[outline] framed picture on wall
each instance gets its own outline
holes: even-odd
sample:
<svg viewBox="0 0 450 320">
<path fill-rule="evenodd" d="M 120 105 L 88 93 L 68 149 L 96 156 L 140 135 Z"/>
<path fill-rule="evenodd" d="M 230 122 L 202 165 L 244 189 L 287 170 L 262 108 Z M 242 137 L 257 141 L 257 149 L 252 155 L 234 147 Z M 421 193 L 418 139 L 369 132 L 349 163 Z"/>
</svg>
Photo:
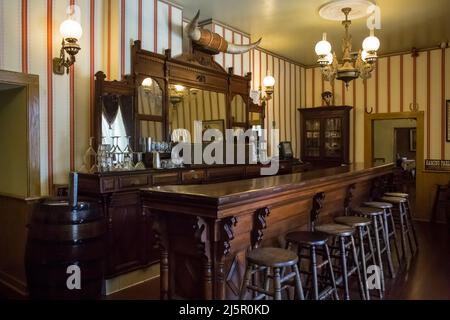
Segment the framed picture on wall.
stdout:
<svg viewBox="0 0 450 320">
<path fill-rule="evenodd" d="M 410 151 L 412 152 L 416 152 L 417 146 L 417 130 L 415 129 L 410 129 Z"/>
<path fill-rule="evenodd" d="M 446 141 L 449 142 L 450 142 L 450 100 L 447 100 L 446 103 L 446 137 Z"/>
</svg>

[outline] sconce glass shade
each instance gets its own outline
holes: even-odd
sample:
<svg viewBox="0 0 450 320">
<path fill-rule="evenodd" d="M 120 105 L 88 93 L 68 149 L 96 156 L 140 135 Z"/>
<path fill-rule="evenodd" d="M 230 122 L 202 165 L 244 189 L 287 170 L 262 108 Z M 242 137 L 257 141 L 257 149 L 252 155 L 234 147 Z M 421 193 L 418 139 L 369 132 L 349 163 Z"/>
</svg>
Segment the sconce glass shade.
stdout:
<svg viewBox="0 0 450 320">
<path fill-rule="evenodd" d="M 263 86 L 266 87 L 274 87 L 276 82 L 276 81 L 274 77 L 269 75 L 270 76 L 266 76 L 263 80 Z"/>
<path fill-rule="evenodd" d="M 143 80 L 142 85 L 143 87 L 150 88 L 152 86 L 153 82 L 154 81 L 150 78 L 147 78 Z"/>
<path fill-rule="evenodd" d="M 81 25 L 77 21 L 70 19 L 66 19 L 60 26 L 60 32 L 63 38 L 66 39 L 74 39 L 78 40 L 82 37 L 82 33 L 83 33 Z"/>
<path fill-rule="evenodd" d="M 176 91 L 177 92 L 181 92 L 185 91 L 186 88 L 184 86 L 180 85 L 176 85 L 174 86 Z"/>
<path fill-rule="evenodd" d="M 380 41 L 377 37 L 373 36 L 370 36 L 366 38 L 365 39 L 363 42 L 363 50 L 367 52 L 371 52 L 378 51 L 378 50 L 380 47 Z"/>
<path fill-rule="evenodd" d="M 366 62 L 367 58 L 369 54 L 368 54 L 365 50 L 361 52 L 361 57 L 364 62 Z"/>
<path fill-rule="evenodd" d="M 334 59 L 333 55 L 331 52 L 327 54 L 325 58 L 328 63 L 328 64 L 332 64 Z"/>
<path fill-rule="evenodd" d="M 331 53 L 332 48 L 330 43 L 328 41 L 324 40 L 322 40 L 317 43 L 315 47 L 315 51 L 317 55 L 322 56 L 329 55 L 327 54 Z"/>
</svg>

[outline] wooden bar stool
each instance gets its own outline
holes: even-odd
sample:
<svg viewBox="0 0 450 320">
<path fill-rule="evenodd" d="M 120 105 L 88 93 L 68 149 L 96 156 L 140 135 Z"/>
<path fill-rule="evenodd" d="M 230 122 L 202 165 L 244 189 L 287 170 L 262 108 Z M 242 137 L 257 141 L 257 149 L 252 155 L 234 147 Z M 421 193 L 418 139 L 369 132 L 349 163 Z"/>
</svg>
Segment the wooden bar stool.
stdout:
<svg viewBox="0 0 450 320">
<path fill-rule="evenodd" d="M 337 278 L 337 285 L 342 284 L 344 289 L 344 300 L 350 300 L 349 277 L 356 273 L 358 278 L 358 285 L 361 299 L 364 300 L 366 299 L 362 282 L 360 266 L 355 244 L 354 237 L 355 230 L 353 228 L 337 224 L 324 224 L 316 227 L 316 231 L 318 231 L 326 234 L 333 239 L 332 254 L 332 256 L 338 259 L 340 263 L 340 269 L 336 266 L 335 272 L 340 273 L 340 277 Z M 352 261 L 353 265 L 349 267 L 348 259 Z M 346 258 L 352 254 L 352 259 Z"/>
<path fill-rule="evenodd" d="M 240 299 L 244 300 L 247 294 L 248 290 L 258 294 L 253 300 L 257 300 L 268 299 L 270 296 L 276 300 L 282 300 L 282 291 L 287 288 L 284 284 L 294 280 L 295 290 L 297 299 L 304 300 L 304 296 L 298 266 L 298 257 L 293 251 L 276 248 L 259 248 L 251 251 L 246 258 L 247 266 L 240 294 Z M 261 272 L 265 272 L 265 278 L 264 289 L 253 283 L 253 275 Z M 283 276 L 281 271 L 287 268 L 292 268 L 294 271 Z M 273 280 L 273 291 L 270 291 L 270 281 Z"/>
<path fill-rule="evenodd" d="M 334 219 L 335 222 L 356 229 L 358 237 L 357 238 L 357 244 L 359 248 L 360 258 L 359 262 L 361 263 L 362 272 L 363 278 L 363 284 L 367 300 L 370 300 L 370 292 L 367 279 L 367 264 L 372 258 L 374 266 L 377 264 L 373 245 L 370 233 L 370 227 L 372 223 L 370 219 L 362 217 L 354 216 L 342 216 Z M 368 250 L 366 250 L 366 245 L 368 245 Z"/>
<path fill-rule="evenodd" d="M 407 200 L 404 204 L 405 210 L 406 210 L 407 218 L 413 234 L 416 250 L 416 252 L 419 248 L 419 244 L 415 228 L 415 224 L 413 220 L 412 215 L 409 197 L 409 194 L 405 193 L 388 192 L 383 196 L 390 197 L 397 197 L 404 198 Z"/>
<path fill-rule="evenodd" d="M 308 296 L 311 296 L 310 292 L 314 293 L 311 298 L 314 300 L 322 300 L 332 296 L 335 300 L 339 300 L 331 257 L 329 248 L 327 243 L 329 239 L 328 235 L 314 231 L 315 222 L 323 206 L 324 192 L 314 195 L 312 208 L 310 214 L 310 231 L 305 231 L 293 232 L 286 235 L 286 247 L 291 250 L 293 246 L 297 246 L 297 250 L 299 258 L 299 265 L 301 268 L 301 262 L 306 260 L 310 262 L 308 271 L 299 270 L 302 274 L 306 274 L 311 281 L 311 286 L 308 287 Z M 323 272 L 319 278 L 319 272 L 328 270 L 328 272 Z M 318 262 L 317 256 L 321 256 L 321 261 Z M 306 281 L 307 287 L 310 281 Z M 303 254 L 306 249 L 307 253 Z"/>
<path fill-rule="evenodd" d="M 367 207 L 358 207 L 356 208 L 352 208 L 351 212 L 356 215 L 369 218 L 372 222 L 371 226 L 375 237 L 375 241 L 376 253 L 378 262 L 378 266 L 380 270 L 380 276 L 381 290 L 379 291 L 380 299 L 382 299 L 385 291 L 385 287 L 384 272 L 382 255 L 386 252 L 386 257 L 390 271 L 392 276 L 394 275 L 393 270 L 393 266 L 389 242 L 387 237 L 387 233 L 385 230 L 383 219 L 384 211 L 380 209 Z M 381 237 L 384 241 L 384 247 L 381 246 L 380 231 L 382 232 Z"/>
<path fill-rule="evenodd" d="M 400 225 L 399 227 L 401 231 L 401 241 L 403 258 L 406 258 L 406 250 L 407 252 L 406 246 L 407 248 L 406 240 L 408 240 L 409 248 L 410 248 L 411 256 L 414 256 L 415 254 L 413 247 L 410 232 L 411 234 L 411 229 L 407 215 L 407 211 L 405 205 L 407 203 L 407 199 L 399 197 L 388 197 L 386 196 L 379 199 L 384 202 L 391 203 L 397 211 Z"/>
<path fill-rule="evenodd" d="M 325 197 L 325 193 L 319 193 L 314 198 L 314 202 L 321 203 L 317 210 L 312 212 L 311 224 L 313 231 L 322 232 L 333 239 L 332 254 L 331 256 L 336 258 L 340 263 L 340 270 L 337 265 L 335 271 L 340 272 L 340 277 L 335 281 L 338 285 L 343 284 L 345 299 L 350 301 L 349 277 L 356 273 L 358 280 L 358 287 L 360 292 L 360 296 L 362 300 L 366 299 L 365 295 L 360 268 L 354 237 L 355 230 L 354 228 L 338 224 L 327 224 L 316 226 L 316 222 L 318 218 Z M 352 256 L 352 259 L 348 259 L 354 263 L 349 268 L 347 256 Z"/>
<path fill-rule="evenodd" d="M 312 295 L 311 299 L 316 300 L 323 300 L 332 295 L 335 300 L 339 300 L 329 248 L 327 243 L 328 241 L 328 236 L 322 233 L 316 232 L 301 231 L 290 233 L 286 236 L 287 248 L 292 249 L 293 246 L 297 246 L 297 250 L 299 258 L 299 265 L 306 260 L 310 262 L 308 271 L 303 271 L 300 269 L 301 274 L 306 274 L 311 280 L 311 286 L 308 287 L 309 280 L 306 282 L 306 286 L 308 294 L 307 296 L 311 296 L 310 293 L 312 290 Z M 319 272 L 325 268 L 326 266 L 328 270 L 328 276 L 324 276 L 319 279 Z M 322 256 L 322 261 L 318 263 L 317 255 L 321 250 L 324 254 Z M 303 254 L 306 249 L 307 253 Z"/>
<path fill-rule="evenodd" d="M 369 207 L 378 209 L 382 209 L 384 212 L 383 218 L 385 227 L 388 235 L 389 243 L 392 250 L 392 243 L 393 243 L 396 254 L 398 264 L 401 265 L 401 261 L 400 252 L 398 246 L 398 241 L 396 229 L 396 226 L 392 212 L 393 206 L 392 204 L 384 202 L 366 202 L 362 205 Z"/>
</svg>

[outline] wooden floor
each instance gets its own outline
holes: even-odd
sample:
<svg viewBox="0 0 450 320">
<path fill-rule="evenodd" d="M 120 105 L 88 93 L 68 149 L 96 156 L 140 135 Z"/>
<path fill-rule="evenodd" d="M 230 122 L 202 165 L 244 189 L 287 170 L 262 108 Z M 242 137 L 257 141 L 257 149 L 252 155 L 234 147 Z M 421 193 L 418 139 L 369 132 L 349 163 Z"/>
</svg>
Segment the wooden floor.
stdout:
<svg viewBox="0 0 450 320">
<path fill-rule="evenodd" d="M 441 225 L 425 223 L 417 223 L 417 229 L 420 245 L 419 251 L 416 257 L 412 259 L 408 257 L 408 262 L 398 272 L 396 278 L 387 280 L 387 290 L 385 299 L 394 300 L 450 300 L 450 234 L 446 225 Z M 159 279 L 156 279 L 112 295 L 104 299 L 110 300 L 128 300 L 133 299 L 146 300 L 159 299 Z M 353 297 L 359 296 L 354 293 Z"/>
</svg>

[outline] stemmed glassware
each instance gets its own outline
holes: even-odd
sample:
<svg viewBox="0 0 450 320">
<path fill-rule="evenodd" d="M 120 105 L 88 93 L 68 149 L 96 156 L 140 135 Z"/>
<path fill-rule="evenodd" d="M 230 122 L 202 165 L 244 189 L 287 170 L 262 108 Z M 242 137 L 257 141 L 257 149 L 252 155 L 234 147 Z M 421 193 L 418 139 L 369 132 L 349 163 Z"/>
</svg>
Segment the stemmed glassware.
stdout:
<svg viewBox="0 0 450 320">
<path fill-rule="evenodd" d="M 112 136 L 113 142 L 113 147 L 110 152 L 112 156 L 112 170 L 115 171 L 121 171 L 123 167 L 123 163 L 122 159 L 124 154 L 119 145 L 119 136 L 114 136 L 113 138 Z"/>
<path fill-rule="evenodd" d="M 96 160 L 97 156 L 97 152 L 94 150 L 93 146 L 93 142 L 94 138 L 91 137 L 89 141 L 89 146 L 83 157 L 83 163 L 81 167 L 78 171 L 82 173 L 94 173 L 98 171 L 97 162 Z"/>
<path fill-rule="evenodd" d="M 133 157 L 134 152 L 133 151 L 131 147 L 131 138 L 129 135 L 127 138 L 127 145 L 123 152 L 123 169 L 126 170 L 131 170 L 134 168 Z"/>
<path fill-rule="evenodd" d="M 138 152 L 136 153 L 137 155 L 137 159 L 138 161 L 135 167 L 133 168 L 136 170 L 144 170 L 146 169 L 145 165 L 142 161 L 142 157 L 143 153 L 142 152 Z"/>
<path fill-rule="evenodd" d="M 97 165 L 99 169 L 100 172 L 107 172 L 111 170 L 112 166 L 111 147 L 111 145 L 104 142 L 106 138 L 107 137 L 102 137 L 102 144 L 100 145 L 99 146 L 97 154 Z"/>
</svg>

